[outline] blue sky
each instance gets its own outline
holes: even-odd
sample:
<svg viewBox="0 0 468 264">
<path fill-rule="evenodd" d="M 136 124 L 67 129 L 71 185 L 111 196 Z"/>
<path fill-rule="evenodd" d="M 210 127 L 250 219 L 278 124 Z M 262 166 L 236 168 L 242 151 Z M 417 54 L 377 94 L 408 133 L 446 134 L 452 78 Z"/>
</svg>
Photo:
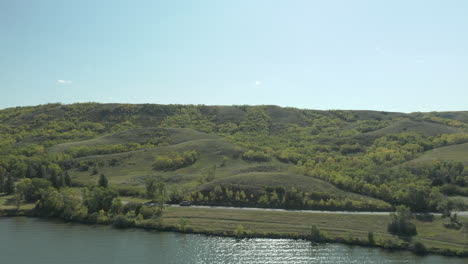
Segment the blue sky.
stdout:
<svg viewBox="0 0 468 264">
<path fill-rule="evenodd" d="M 234 104 L 271 104 L 313 109 L 365 109 L 408 112 L 421 111 L 468 110 L 468 1 L 416 1 L 384 0 L 354 1 L 298 1 L 222 0 L 185 1 L 181 0 L 153 1 L 82 0 L 78 1 L 46 0 L 0 0 L 0 108 L 49 103 L 100 102 L 227 105 Z"/>
</svg>

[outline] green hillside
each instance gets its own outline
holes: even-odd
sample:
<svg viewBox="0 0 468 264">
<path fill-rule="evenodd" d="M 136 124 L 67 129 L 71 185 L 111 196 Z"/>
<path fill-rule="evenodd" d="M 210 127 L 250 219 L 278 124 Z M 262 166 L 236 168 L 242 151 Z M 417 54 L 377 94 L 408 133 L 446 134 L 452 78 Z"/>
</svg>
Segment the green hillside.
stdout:
<svg viewBox="0 0 468 264">
<path fill-rule="evenodd" d="M 468 143 L 454 145 L 443 147 L 438 148 L 431 150 L 424 153 L 419 157 L 410 162 L 413 163 L 431 163 L 437 161 L 460 161 L 467 165 L 468 165 Z"/>
<path fill-rule="evenodd" d="M 327 111 L 290 108 L 275 106 L 214 106 L 196 105 L 110 104 L 84 103 L 71 105 L 53 104 L 0 110 L 0 182 L 4 191 L 8 176 L 17 181 L 25 177 L 49 179 L 57 188 L 65 182 L 60 178 L 69 175 L 73 186 L 92 186 L 97 184 L 99 178 L 105 177 L 113 188 L 126 195 L 143 196 L 148 181 L 155 180 L 166 184 L 171 202 L 190 200 L 195 203 L 204 204 L 324 209 L 387 210 L 398 204 L 405 204 L 417 211 L 436 210 L 446 195 L 467 195 L 468 173 L 458 161 L 465 163 L 468 140 L 468 112 L 401 113 L 374 111 L 331 110 Z"/>
</svg>

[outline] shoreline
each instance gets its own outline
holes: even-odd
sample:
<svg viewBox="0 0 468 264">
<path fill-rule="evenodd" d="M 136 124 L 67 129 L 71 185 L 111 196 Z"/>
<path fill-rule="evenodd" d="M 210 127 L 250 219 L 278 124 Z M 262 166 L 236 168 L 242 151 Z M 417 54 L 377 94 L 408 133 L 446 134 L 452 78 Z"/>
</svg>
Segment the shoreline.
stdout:
<svg viewBox="0 0 468 264">
<path fill-rule="evenodd" d="M 112 227 L 118 229 L 129 229 L 134 228 L 148 231 L 167 232 L 175 232 L 185 234 L 197 234 L 209 236 L 226 237 L 241 239 L 257 238 L 280 239 L 289 239 L 310 241 L 312 243 L 336 243 L 351 246 L 357 246 L 373 248 L 378 248 L 383 250 L 396 251 L 408 251 L 420 256 L 431 255 L 439 255 L 449 257 L 468 258 L 468 250 L 461 251 L 444 248 L 432 248 L 416 249 L 413 243 L 408 242 L 400 244 L 385 243 L 390 240 L 383 240 L 372 244 L 365 240 L 358 238 L 331 237 L 325 234 L 322 238 L 313 238 L 309 235 L 296 233 L 285 233 L 278 230 L 275 232 L 260 232 L 252 231 L 248 229 L 244 229 L 240 232 L 235 232 L 239 230 L 216 231 L 189 227 L 182 227 L 176 224 L 165 223 L 165 219 L 158 223 L 149 221 L 135 222 L 132 225 L 124 227 L 117 227 L 112 222 L 100 223 L 96 223 L 81 221 L 72 221 L 63 219 L 59 217 L 46 217 L 35 214 L 33 209 L 21 209 L 18 211 L 15 209 L 2 209 L 0 212 L 0 217 L 26 217 L 42 219 L 52 219 L 67 223 L 72 223 L 90 225 L 100 225 Z"/>
</svg>

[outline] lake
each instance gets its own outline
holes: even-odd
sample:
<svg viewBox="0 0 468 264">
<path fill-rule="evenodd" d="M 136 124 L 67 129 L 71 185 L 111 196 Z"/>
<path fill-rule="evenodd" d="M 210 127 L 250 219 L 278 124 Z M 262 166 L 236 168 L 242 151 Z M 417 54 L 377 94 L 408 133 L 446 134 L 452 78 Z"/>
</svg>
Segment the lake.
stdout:
<svg viewBox="0 0 468 264">
<path fill-rule="evenodd" d="M 130 264 L 143 263 L 297 263 L 435 263 L 439 264 L 446 263 L 454 264 L 461 263 L 468 263 L 468 259 L 446 257 L 433 255 L 421 257 L 405 251 L 389 252 L 381 249 L 335 244 L 314 244 L 306 241 L 285 239 L 247 239 L 237 240 L 232 238 L 212 237 L 202 235 L 184 234 L 168 232 L 151 232 L 137 229 L 119 230 L 104 226 L 92 226 L 59 222 L 34 218 L 18 217 L 14 218 L 0 218 L 0 263 L 45 263 L 50 264 L 97 263 L 101 264 L 114 263 Z"/>
</svg>

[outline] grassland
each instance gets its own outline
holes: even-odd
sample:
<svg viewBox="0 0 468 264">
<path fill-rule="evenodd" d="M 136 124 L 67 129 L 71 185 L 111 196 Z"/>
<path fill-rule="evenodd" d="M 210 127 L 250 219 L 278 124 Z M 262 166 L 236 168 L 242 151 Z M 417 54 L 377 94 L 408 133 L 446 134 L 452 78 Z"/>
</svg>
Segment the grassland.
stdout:
<svg viewBox="0 0 468 264">
<path fill-rule="evenodd" d="M 468 165 L 468 143 L 463 144 L 455 145 L 437 148 L 426 152 L 416 159 L 411 161 L 410 163 L 427 163 L 435 161 L 449 160 L 456 161 L 462 161 L 465 165 Z"/>
<path fill-rule="evenodd" d="M 437 217 L 432 220 L 413 220 L 417 226 L 418 234 L 411 238 L 400 237 L 389 234 L 386 229 L 387 225 L 390 221 L 390 217 L 386 215 L 331 214 L 318 213 L 285 212 L 238 210 L 190 208 L 168 207 L 165 212 L 163 220 L 165 224 L 176 225 L 180 223 L 180 219 L 187 219 L 187 227 L 200 231 L 214 233 L 229 233 L 236 229 L 237 225 L 242 225 L 246 230 L 250 230 L 256 233 L 268 233 L 283 236 L 307 236 L 310 232 L 311 225 L 316 225 L 320 230 L 324 231 L 333 239 L 345 239 L 351 238 L 367 242 L 368 232 L 373 232 L 376 240 L 383 244 L 385 240 L 390 240 L 397 244 L 408 242 L 413 243 L 417 241 L 422 242 L 428 249 L 435 249 L 466 250 L 468 246 L 468 240 L 466 231 L 444 228 L 444 221 Z M 463 218 L 464 222 L 468 220 Z"/>
</svg>

